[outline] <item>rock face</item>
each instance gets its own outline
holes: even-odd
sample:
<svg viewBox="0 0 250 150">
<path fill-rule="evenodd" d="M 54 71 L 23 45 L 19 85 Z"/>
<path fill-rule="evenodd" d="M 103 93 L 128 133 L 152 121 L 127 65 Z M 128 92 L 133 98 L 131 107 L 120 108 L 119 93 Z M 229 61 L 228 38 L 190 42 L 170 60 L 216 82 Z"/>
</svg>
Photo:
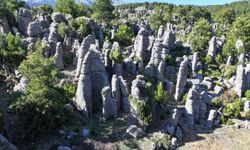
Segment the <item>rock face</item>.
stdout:
<svg viewBox="0 0 250 150">
<path fill-rule="evenodd" d="M 217 116 L 217 110 L 210 110 L 209 115 L 207 121 L 207 125 L 205 126 L 209 129 L 213 127 L 214 126 L 214 122 Z"/>
<path fill-rule="evenodd" d="M 63 53 L 62 44 L 63 43 L 59 42 L 57 44 L 55 56 L 54 55 L 55 61 L 55 66 L 60 70 L 64 69 L 63 58 Z"/>
<path fill-rule="evenodd" d="M 176 88 L 175 95 L 175 99 L 176 101 L 180 101 L 181 98 L 184 93 L 186 84 L 187 82 L 187 75 L 188 67 L 187 69 L 188 59 L 185 57 L 183 61 L 182 61 L 180 65 L 178 74 L 177 79 Z"/>
<path fill-rule="evenodd" d="M 32 17 L 30 11 L 24 8 L 20 8 L 18 11 L 19 18 L 18 23 L 18 27 L 20 32 L 25 35 L 27 34 L 27 29 L 30 22 L 32 21 Z"/>
<path fill-rule="evenodd" d="M 214 35 L 209 42 L 209 47 L 207 55 L 211 57 L 212 59 L 213 60 L 214 60 L 216 53 L 216 38 Z"/>
<path fill-rule="evenodd" d="M 244 112 L 248 112 L 250 109 L 250 101 L 246 101 L 244 104 Z"/>
<path fill-rule="evenodd" d="M 41 34 L 42 32 L 42 28 L 40 22 L 37 20 L 33 21 L 35 22 L 30 22 L 27 29 L 27 33 L 29 37 L 35 37 Z"/>
<path fill-rule="evenodd" d="M 111 62 L 109 58 L 110 51 L 111 49 L 111 45 L 109 41 L 105 41 L 103 45 L 103 51 L 102 51 L 104 58 L 104 64 L 106 68 L 111 66 Z"/>
<path fill-rule="evenodd" d="M 80 73 L 76 95 L 74 101 L 75 104 L 78 109 L 83 112 L 84 115 L 88 118 L 90 118 L 93 112 L 103 112 L 103 96 L 106 96 L 107 99 L 107 95 L 102 95 L 102 91 L 104 87 L 110 87 L 109 79 L 107 74 L 103 63 L 101 59 L 101 55 L 100 51 L 97 50 L 95 45 L 92 44 L 89 49 L 89 50 L 85 56 L 83 61 Z M 107 91 L 104 92 L 108 93 Z"/>
<path fill-rule="evenodd" d="M 104 87 L 101 92 L 102 92 L 103 106 L 103 107 L 102 111 L 104 120 L 106 120 L 106 119 L 114 117 L 114 119 L 117 115 L 117 103 L 115 99 L 114 98 L 113 99 L 111 95 L 111 91 L 110 87 Z"/>
<path fill-rule="evenodd" d="M 145 57 L 145 52 L 148 48 L 149 44 L 149 33 L 147 29 L 143 27 L 142 27 L 138 33 L 138 35 L 136 37 L 134 45 L 134 49 L 136 54 L 135 53 L 136 58 L 140 59 L 140 63 L 139 66 L 141 71 L 143 70 L 144 66 L 143 60 L 144 62 L 146 55 Z"/>
<path fill-rule="evenodd" d="M 161 81 L 164 79 L 165 69 L 165 60 L 166 50 L 165 52 L 163 48 L 162 50 L 162 43 L 161 39 L 156 39 L 154 44 L 153 47 L 151 57 L 149 62 L 145 69 L 145 74 L 150 77 L 154 79 L 158 79 L 156 80 Z"/>
<path fill-rule="evenodd" d="M 10 31 L 10 30 L 7 19 L 5 18 L 7 17 L 3 17 L 0 22 L 0 33 L 4 34 L 8 34 Z"/>
<path fill-rule="evenodd" d="M 78 51 L 78 57 L 77 66 L 76 73 L 76 77 L 79 77 L 82 65 L 84 58 L 87 53 L 89 49 L 91 44 L 95 44 L 95 36 L 91 35 L 88 35 L 82 42 L 80 49 Z"/>
<path fill-rule="evenodd" d="M 197 67 L 198 59 L 198 52 L 196 52 L 193 54 L 192 67 L 192 73 L 194 77 L 196 74 Z"/>
<path fill-rule="evenodd" d="M 27 78 L 23 76 L 20 80 L 20 82 L 16 85 L 14 86 L 13 91 L 18 92 L 24 93 L 25 90 L 28 84 L 28 79 Z"/>
<path fill-rule="evenodd" d="M 199 89 L 200 87 L 196 85 L 193 85 L 191 89 L 189 91 L 187 96 L 187 100 L 185 104 L 186 118 L 187 124 L 191 126 L 192 127 L 194 126 L 195 122 L 197 122 L 199 119 L 200 102 L 200 89 Z"/>
<path fill-rule="evenodd" d="M 5 150 L 3 149 L 10 150 L 17 150 L 16 146 L 9 142 L 7 138 L 5 138 L 1 133 L 0 135 L 0 149 L 1 149 Z"/>
<path fill-rule="evenodd" d="M 53 22 L 52 22 L 49 28 L 49 32 L 48 41 L 51 47 L 50 55 L 53 55 L 55 53 L 56 49 L 56 45 L 58 41 L 59 36 L 57 31 L 58 25 L 57 23 Z"/>
<path fill-rule="evenodd" d="M 245 80 L 245 69 L 243 65 L 238 65 L 237 68 L 235 83 L 235 91 L 236 91 L 238 96 L 241 98 L 243 95 L 245 88 L 244 84 Z"/>
<path fill-rule="evenodd" d="M 164 47 L 170 50 L 174 48 L 175 44 L 175 39 L 176 41 L 175 34 L 171 29 L 166 29 L 168 30 L 165 30 L 163 37 L 163 43 L 161 43 L 165 46 Z"/>
<path fill-rule="evenodd" d="M 60 23 L 64 21 L 65 19 L 63 15 L 63 14 L 56 12 L 54 14 L 53 12 L 51 17 L 53 21 L 53 22 Z"/>
</svg>

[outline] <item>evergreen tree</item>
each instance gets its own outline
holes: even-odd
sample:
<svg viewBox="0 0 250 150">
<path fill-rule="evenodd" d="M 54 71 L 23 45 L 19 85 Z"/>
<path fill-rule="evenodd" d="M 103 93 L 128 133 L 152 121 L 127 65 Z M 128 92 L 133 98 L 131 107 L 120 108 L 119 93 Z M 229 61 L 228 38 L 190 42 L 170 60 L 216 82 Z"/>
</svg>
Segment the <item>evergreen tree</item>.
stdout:
<svg viewBox="0 0 250 150">
<path fill-rule="evenodd" d="M 54 12 L 59 12 L 65 14 L 70 14 L 74 16 L 75 8 L 76 10 L 76 5 L 74 0 L 57 0 L 54 7 Z"/>
<path fill-rule="evenodd" d="M 93 12 L 94 12 L 92 17 L 98 21 L 99 22 L 101 22 L 102 21 L 107 23 L 111 21 L 114 17 L 113 11 L 114 11 L 113 1 L 111 0 L 94 0 L 93 7 Z"/>
</svg>

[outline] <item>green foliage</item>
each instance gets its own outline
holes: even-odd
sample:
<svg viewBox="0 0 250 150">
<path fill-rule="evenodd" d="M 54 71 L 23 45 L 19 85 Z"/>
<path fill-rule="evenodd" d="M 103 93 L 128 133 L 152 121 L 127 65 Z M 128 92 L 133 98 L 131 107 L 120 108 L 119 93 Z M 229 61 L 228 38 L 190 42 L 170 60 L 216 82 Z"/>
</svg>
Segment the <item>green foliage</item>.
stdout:
<svg viewBox="0 0 250 150">
<path fill-rule="evenodd" d="M 170 135 L 166 134 L 163 134 L 165 135 L 156 142 L 156 146 L 160 148 L 158 149 L 169 149 L 169 148 L 171 145 L 171 139 Z"/>
<path fill-rule="evenodd" d="M 250 120 L 250 110 L 248 110 L 245 115 L 245 118 L 249 120 Z"/>
<path fill-rule="evenodd" d="M 114 18 L 113 9 L 114 11 L 113 1 L 111 0 L 96 0 L 93 2 L 93 6 L 92 8 L 94 13 L 93 13 L 92 17 L 98 21 L 98 22 L 102 22 L 103 21 L 107 23 L 108 23 Z"/>
<path fill-rule="evenodd" d="M 90 17 L 89 13 L 90 9 L 88 6 L 82 3 L 77 3 L 76 6 L 75 10 L 74 17 L 77 17 L 75 18 L 82 16 Z"/>
<path fill-rule="evenodd" d="M 58 26 L 58 33 L 63 40 L 67 34 L 68 36 L 69 30 L 69 29 L 67 25 L 63 22 L 61 22 Z"/>
<path fill-rule="evenodd" d="M 241 114 L 240 113 L 244 105 L 242 100 L 241 99 L 237 99 L 232 103 L 228 103 L 226 106 L 223 110 L 224 114 L 227 118 L 232 118 L 230 119 L 236 118 L 240 118 Z"/>
<path fill-rule="evenodd" d="M 64 89 L 59 88 L 54 86 L 54 83 L 57 78 L 58 74 L 56 69 L 54 66 L 54 62 L 53 58 L 47 58 L 43 56 L 43 50 L 45 45 L 40 42 L 36 46 L 36 51 L 29 55 L 27 60 L 22 62 L 19 68 L 21 72 L 29 81 L 26 89 L 24 95 L 12 104 L 12 107 L 17 114 L 19 115 L 20 119 L 24 124 L 25 128 L 24 132 L 24 136 L 28 136 L 25 138 L 32 138 L 38 134 L 45 132 L 51 131 L 55 128 L 61 125 L 66 121 L 69 114 L 63 107 L 68 101 L 68 98 Z"/>
<path fill-rule="evenodd" d="M 212 34 L 212 29 L 210 25 L 208 24 L 207 20 L 203 19 L 201 19 L 196 22 L 195 23 L 193 27 L 192 32 L 190 34 L 190 39 L 191 49 L 193 53 L 195 52 L 199 52 L 201 56 L 201 58 L 205 58 L 206 54 L 206 51 L 208 47 L 208 43 L 211 38 Z"/>
<path fill-rule="evenodd" d="M 168 92 L 164 90 L 163 84 L 161 83 L 160 82 L 157 86 L 155 93 L 155 100 L 157 103 L 166 104 L 166 103 L 168 100 Z"/>
<path fill-rule="evenodd" d="M 230 65 L 232 66 L 227 66 L 225 71 L 224 76 L 228 79 L 230 79 L 236 72 L 237 67 L 235 66 L 234 66 Z"/>
<path fill-rule="evenodd" d="M 129 100 L 134 107 L 136 108 L 137 114 L 138 117 L 147 124 L 151 123 L 152 121 L 152 116 L 151 107 L 150 103 L 147 102 L 143 100 L 139 100 L 134 97 L 130 95 L 129 98 Z"/>
<path fill-rule="evenodd" d="M 117 41 L 123 45 L 126 46 L 128 46 L 132 44 L 132 39 L 134 36 L 134 34 L 130 27 L 126 25 L 123 25 L 119 26 L 119 28 L 116 34 L 115 35 L 116 41 Z"/>
<path fill-rule="evenodd" d="M 76 90 L 77 89 L 75 85 L 65 84 L 63 87 L 63 88 L 66 93 L 68 98 L 71 98 L 75 96 Z"/>
<path fill-rule="evenodd" d="M 222 103 L 221 99 L 217 98 L 214 98 L 212 101 L 212 102 L 211 106 L 214 107 L 219 108 L 223 106 L 223 101 Z"/>
<path fill-rule="evenodd" d="M 247 90 L 245 93 L 245 97 L 250 100 L 250 90 Z"/>
<path fill-rule="evenodd" d="M 175 57 L 174 57 L 170 55 L 166 55 L 165 59 L 167 67 L 168 66 L 176 66 L 177 64 Z"/>
<path fill-rule="evenodd" d="M 120 64 L 123 63 L 123 59 L 121 50 L 117 49 L 116 50 L 112 50 L 109 55 L 109 59 L 115 61 L 115 62 Z"/>
<path fill-rule="evenodd" d="M 15 36 L 10 33 L 7 35 L 0 35 L 0 61 L 1 61 L 5 64 L 12 67 L 17 67 L 20 63 L 25 57 L 26 51 L 21 46 L 21 40 L 20 36 L 17 35 Z"/>
<path fill-rule="evenodd" d="M 82 38 L 87 36 L 87 35 L 91 33 L 91 29 L 89 29 L 87 23 L 84 19 L 80 18 L 78 19 L 74 22 L 73 20 L 72 23 L 71 23 L 73 27 L 74 24 L 76 28 L 76 32 L 79 38 L 82 39 Z"/>
<path fill-rule="evenodd" d="M 37 8 L 41 9 L 44 14 L 48 14 L 48 15 L 52 14 L 53 10 L 52 6 L 48 5 L 42 5 Z"/>
<path fill-rule="evenodd" d="M 182 100 L 185 104 L 187 100 L 188 93 L 187 93 L 183 95 Z"/>
<path fill-rule="evenodd" d="M 221 11 L 215 16 L 215 20 L 220 23 L 225 24 L 232 24 L 235 20 L 236 19 L 236 15 L 233 9 L 231 8 L 223 8 L 225 9 L 221 9 Z"/>
<path fill-rule="evenodd" d="M 54 8 L 54 12 L 59 12 L 65 14 L 71 14 L 73 17 L 74 13 L 75 10 L 76 6 L 76 5 L 74 0 L 56 0 L 56 2 Z"/>
</svg>

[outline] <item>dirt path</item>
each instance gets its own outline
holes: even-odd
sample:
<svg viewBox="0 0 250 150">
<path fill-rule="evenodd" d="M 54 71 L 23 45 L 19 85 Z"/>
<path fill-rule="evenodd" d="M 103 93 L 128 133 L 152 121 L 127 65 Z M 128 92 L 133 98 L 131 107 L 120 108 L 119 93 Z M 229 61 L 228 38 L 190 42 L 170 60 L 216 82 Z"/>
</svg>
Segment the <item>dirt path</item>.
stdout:
<svg viewBox="0 0 250 150">
<path fill-rule="evenodd" d="M 223 126 L 220 128 L 215 129 L 212 133 L 207 134 L 205 133 L 197 134 L 195 138 L 191 140 L 186 138 L 187 142 L 184 143 L 186 144 L 178 149 L 181 150 L 250 150 L 250 130 L 248 129 L 237 129 L 233 127 L 225 126 Z"/>
</svg>

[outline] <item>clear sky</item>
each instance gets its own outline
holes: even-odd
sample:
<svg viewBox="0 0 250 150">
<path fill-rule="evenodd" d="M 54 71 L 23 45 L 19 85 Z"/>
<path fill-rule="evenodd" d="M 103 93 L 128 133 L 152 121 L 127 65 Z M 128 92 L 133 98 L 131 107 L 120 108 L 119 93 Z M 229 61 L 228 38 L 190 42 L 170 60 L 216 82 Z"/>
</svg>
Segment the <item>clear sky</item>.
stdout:
<svg viewBox="0 0 250 150">
<path fill-rule="evenodd" d="M 213 5 L 224 4 L 233 2 L 238 1 L 240 0 L 117 0 L 123 3 L 128 3 L 143 2 L 163 2 L 175 4 L 184 4 L 199 5 Z"/>
</svg>

